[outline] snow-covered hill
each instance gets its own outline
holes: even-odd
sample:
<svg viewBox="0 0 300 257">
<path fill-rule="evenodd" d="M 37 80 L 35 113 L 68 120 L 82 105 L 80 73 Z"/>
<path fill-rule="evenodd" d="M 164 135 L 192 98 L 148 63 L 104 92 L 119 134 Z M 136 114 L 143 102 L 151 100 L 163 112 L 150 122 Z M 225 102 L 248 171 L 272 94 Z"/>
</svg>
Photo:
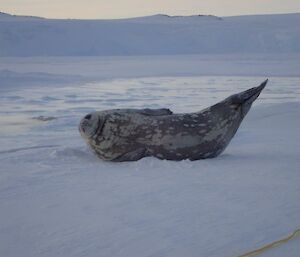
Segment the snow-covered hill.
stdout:
<svg viewBox="0 0 300 257">
<path fill-rule="evenodd" d="M 13 15 L 6 13 L 0 12 L 0 22 L 5 21 L 21 21 L 38 20 L 44 20 L 44 18 L 33 16 L 27 16 Z"/>
<path fill-rule="evenodd" d="M 300 14 L 264 15 L 228 17 L 221 17 L 203 15 L 191 16 L 179 16 L 157 15 L 137 18 L 113 20 L 58 20 L 33 17 L 16 16 L 0 13 L 0 56 L 74 56 L 143 55 L 181 54 L 240 53 L 289 53 L 300 52 Z"/>
</svg>

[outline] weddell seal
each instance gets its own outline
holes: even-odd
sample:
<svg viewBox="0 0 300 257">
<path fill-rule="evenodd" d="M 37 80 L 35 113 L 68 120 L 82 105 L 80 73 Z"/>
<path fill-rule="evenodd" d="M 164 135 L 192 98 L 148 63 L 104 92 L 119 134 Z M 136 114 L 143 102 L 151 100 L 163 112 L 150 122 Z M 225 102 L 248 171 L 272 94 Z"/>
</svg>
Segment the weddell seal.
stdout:
<svg viewBox="0 0 300 257">
<path fill-rule="evenodd" d="M 215 157 L 222 153 L 233 137 L 251 106 L 264 88 L 268 80 L 266 80 L 261 85 L 233 95 L 218 103 L 201 111 L 192 113 L 175 114 L 168 109 L 117 109 L 94 112 L 87 115 L 82 119 L 79 126 L 79 130 L 82 136 L 100 158 L 104 160 L 119 162 L 124 161 L 135 161 L 147 156 L 153 156 L 160 159 L 175 160 L 181 160 L 186 159 L 195 160 Z"/>
</svg>

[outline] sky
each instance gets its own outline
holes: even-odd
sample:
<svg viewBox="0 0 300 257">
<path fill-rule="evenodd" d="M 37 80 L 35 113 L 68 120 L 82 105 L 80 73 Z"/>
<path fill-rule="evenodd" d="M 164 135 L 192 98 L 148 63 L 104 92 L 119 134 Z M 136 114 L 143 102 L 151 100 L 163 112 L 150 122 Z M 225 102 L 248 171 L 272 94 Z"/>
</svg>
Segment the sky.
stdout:
<svg viewBox="0 0 300 257">
<path fill-rule="evenodd" d="M 229 16 L 251 14 L 291 13 L 300 12 L 300 0 L 210 0 L 151 0 L 147 1 L 139 0 L 0 0 L 0 11 L 12 14 L 39 16 L 50 18 L 70 18 L 93 19 L 121 18 L 143 16 L 157 14 L 180 15 L 210 14 L 220 16 Z"/>
</svg>

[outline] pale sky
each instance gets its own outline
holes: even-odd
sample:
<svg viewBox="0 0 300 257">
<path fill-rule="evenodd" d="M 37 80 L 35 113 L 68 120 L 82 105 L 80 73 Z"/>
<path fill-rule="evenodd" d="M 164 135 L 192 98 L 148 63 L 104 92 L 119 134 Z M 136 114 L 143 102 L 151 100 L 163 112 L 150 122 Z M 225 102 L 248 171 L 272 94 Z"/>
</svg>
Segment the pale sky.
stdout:
<svg viewBox="0 0 300 257">
<path fill-rule="evenodd" d="M 51 18 L 71 18 L 94 19 L 133 17 L 157 14 L 181 15 L 210 14 L 220 16 L 228 16 L 250 14 L 290 13 L 300 12 L 300 0 L 210 0 L 152 0 L 148 1 L 138 0 L 0 0 L 0 11 L 14 14 L 39 16 Z"/>
</svg>

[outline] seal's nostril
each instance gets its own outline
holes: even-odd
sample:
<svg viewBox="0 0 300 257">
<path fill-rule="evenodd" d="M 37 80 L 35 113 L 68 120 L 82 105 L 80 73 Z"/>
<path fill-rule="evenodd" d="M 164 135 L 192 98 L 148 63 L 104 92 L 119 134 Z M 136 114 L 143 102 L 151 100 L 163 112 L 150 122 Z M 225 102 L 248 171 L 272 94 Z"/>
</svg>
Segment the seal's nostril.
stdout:
<svg viewBox="0 0 300 257">
<path fill-rule="evenodd" d="M 84 119 L 90 120 L 91 118 L 91 114 L 89 114 L 85 116 Z"/>
</svg>

